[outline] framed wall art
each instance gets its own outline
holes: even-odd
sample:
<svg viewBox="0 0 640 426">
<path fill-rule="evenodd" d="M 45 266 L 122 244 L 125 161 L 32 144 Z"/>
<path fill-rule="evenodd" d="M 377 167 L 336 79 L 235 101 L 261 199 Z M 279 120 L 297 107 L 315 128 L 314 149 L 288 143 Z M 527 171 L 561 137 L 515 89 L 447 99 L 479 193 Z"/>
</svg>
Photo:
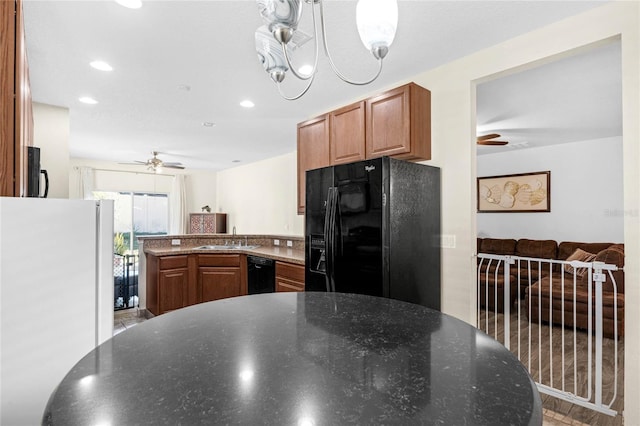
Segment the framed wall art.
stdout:
<svg viewBox="0 0 640 426">
<path fill-rule="evenodd" d="M 477 212 L 482 213 L 536 212 L 550 212 L 550 171 L 496 176 L 477 177 Z"/>
</svg>

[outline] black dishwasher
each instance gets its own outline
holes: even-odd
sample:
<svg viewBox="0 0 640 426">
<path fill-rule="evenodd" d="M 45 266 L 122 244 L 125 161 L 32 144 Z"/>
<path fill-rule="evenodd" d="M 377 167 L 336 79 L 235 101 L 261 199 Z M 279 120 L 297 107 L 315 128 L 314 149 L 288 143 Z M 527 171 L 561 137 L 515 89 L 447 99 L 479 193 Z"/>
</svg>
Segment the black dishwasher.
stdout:
<svg viewBox="0 0 640 426">
<path fill-rule="evenodd" d="M 275 272 L 274 261 L 271 259 L 248 255 L 247 257 L 248 279 L 248 294 L 269 293 L 275 291 Z"/>
</svg>

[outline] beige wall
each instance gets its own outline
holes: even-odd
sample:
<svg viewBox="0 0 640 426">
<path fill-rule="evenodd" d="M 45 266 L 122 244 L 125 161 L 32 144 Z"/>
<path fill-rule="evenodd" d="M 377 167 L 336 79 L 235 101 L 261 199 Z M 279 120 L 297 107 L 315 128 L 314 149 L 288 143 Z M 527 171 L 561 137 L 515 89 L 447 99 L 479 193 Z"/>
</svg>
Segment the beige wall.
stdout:
<svg viewBox="0 0 640 426">
<path fill-rule="evenodd" d="M 33 106 L 34 126 L 34 146 L 41 148 L 41 168 L 47 170 L 50 182 L 48 196 L 50 198 L 69 198 L 69 189 L 68 185 L 69 177 L 69 110 L 65 108 L 34 102 Z M 44 189 L 40 189 L 42 194 Z"/>
<path fill-rule="evenodd" d="M 236 226 L 237 232 L 244 234 L 250 233 L 303 236 L 304 218 L 296 214 L 297 208 L 297 165 L 295 152 L 266 160 L 218 172 L 217 181 L 217 211 L 228 213 L 228 226 L 229 230 Z"/>
</svg>

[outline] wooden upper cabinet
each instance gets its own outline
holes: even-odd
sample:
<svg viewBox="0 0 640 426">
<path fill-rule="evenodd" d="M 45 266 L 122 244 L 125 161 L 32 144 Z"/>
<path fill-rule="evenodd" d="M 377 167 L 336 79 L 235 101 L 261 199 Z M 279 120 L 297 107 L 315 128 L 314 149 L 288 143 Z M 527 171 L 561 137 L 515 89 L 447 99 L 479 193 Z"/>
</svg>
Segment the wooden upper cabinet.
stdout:
<svg viewBox="0 0 640 426">
<path fill-rule="evenodd" d="M 421 161 L 431 159 L 431 100 L 430 91 L 413 83 L 405 85 L 370 98 L 341 108 L 319 117 L 298 124 L 298 214 L 304 214 L 305 202 L 305 171 L 336 164 L 348 163 L 385 156 L 408 160 Z"/>
<path fill-rule="evenodd" d="M 22 8 L 22 0 L 0 1 L 0 17 L 1 21 L 0 34 L 0 52 L 2 72 L 0 74 L 0 155 L 2 159 L 0 163 L 0 196 L 27 196 L 27 147 L 33 145 L 33 122 L 31 97 L 29 83 L 26 46 Z"/>
<path fill-rule="evenodd" d="M 0 19 L 2 20 L 0 28 L 0 53 L 2 70 L 0 77 L 0 159 L 0 196 L 14 196 L 14 154 L 15 150 L 14 133 L 14 106 L 15 84 L 16 28 L 15 1 L 1 1 L 0 6 Z"/>
<path fill-rule="evenodd" d="M 405 85 L 366 100 L 366 158 L 374 158 L 382 156 L 390 156 L 401 159 L 410 160 L 429 160 L 431 156 L 431 108 L 430 91 L 413 83 Z"/>
<path fill-rule="evenodd" d="M 298 175 L 298 213 L 303 215 L 305 203 L 305 171 L 323 167 L 330 165 L 329 134 L 329 116 L 326 114 L 322 116 L 298 124 L 297 129 L 297 143 Z"/>
<path fill-rule="evenodd" d="M 329 125 L 330 131 L 330 146 L 331 164 L 341 164 L 364 160 L 365 158 L 365 102 L 361 101 L 344 107 L 329 113 L 330 121 Z"/>
</svg>

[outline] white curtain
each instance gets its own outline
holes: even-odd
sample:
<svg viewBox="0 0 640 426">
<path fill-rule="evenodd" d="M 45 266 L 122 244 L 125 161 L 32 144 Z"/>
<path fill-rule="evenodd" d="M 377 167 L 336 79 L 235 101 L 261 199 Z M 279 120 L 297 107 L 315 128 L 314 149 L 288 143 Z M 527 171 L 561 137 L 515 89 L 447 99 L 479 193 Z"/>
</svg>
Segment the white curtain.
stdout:
<svg viewBox="0 0 640 426">
<path fill-rule="evenodd" d="M 78 182 L 76 193 L 79 199 L 84 199 L 89 200 L 94 198 L 93 193 L 95 185 L 95 172 L 93 168 L 89 167 L 78 167 L 78 175 L 77 184 Z"/>
<path fill-rule="evenodd" d="M 185 175 L 176 175 L 173 179 L 172 188 L 169 197 L 169 212 L 170 216 L 169 223 L 169 235 L 179 235 L 188 233 L 186 225 L 187 221 L 187 208 L 185 186 Z"/>
</svg>

